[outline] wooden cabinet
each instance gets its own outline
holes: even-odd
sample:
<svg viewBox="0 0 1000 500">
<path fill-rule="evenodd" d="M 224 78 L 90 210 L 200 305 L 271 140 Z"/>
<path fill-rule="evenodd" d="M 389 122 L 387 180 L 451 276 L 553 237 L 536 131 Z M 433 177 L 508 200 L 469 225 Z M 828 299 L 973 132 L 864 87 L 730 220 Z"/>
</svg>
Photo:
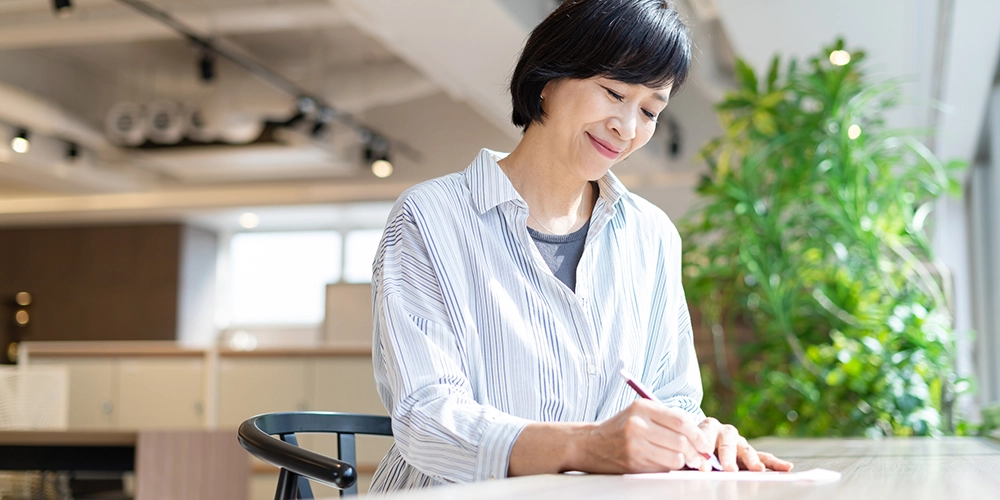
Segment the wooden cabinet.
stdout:
<svg viewBox="0 0 1000 500">
<path fill-rule="evenodd" d="M 118 429 L 192 429 L 204 427 L 204 362 L 200 359 L 190 359 L 127 358 L 119 360 Z"/>
<path fill-rule="evenodd" d="M 268 412 L 301 411 L 311 409 L 308 399 L 312 382 L 312 359 L 307 357 L 264 358 L 260 357 L 235 357 L 221 359 L 219 363 L 218 400 L 218 424 L 220 428 L 237 428 L 244 420 L 255 415 Z"/>
<path fill-rule="evenodd" d="M 382 415 L 388 415 L 376 391 L 371 357 L 318 358 L 315 360 L 312 408 L 318 411 L 330 411 Z M 358 467 L 364 471 L 373 470 L 388 451 L 392 443 L 392 437 L 366 436 L 357 436 Z M 336 456 L 336 439 L 331 436 L 317 436 L 310 436 L 302 445 L 308 448 L 313 446 L 316 451 L 332 456 Z"/>
<path fill-rule="evenodd" d="M 386 415 L 385 409 L 378 395 L 375 384 L 371 357 L 318 358 L 314 359 L 314 378 L 311 397 L 314 410 Z"/>
<path fill-rule="evenodd" d="M 86 357 L 82 358 L 60 357 L 52 358 L 38 357 L 31 362 L 40 365 L 63 365 L 69 369 L 69 413 L 68 426 L 71 430 L 200 428 L 204 426 L 204 365 L 201 358 L 116 358 Z"/>
<path fill-rule="evenodd" d="M 77 357 L 67 352 L 34 348 L 27 358 L 31 364 L 64 365 L 69 368 L 69 428 L 73 430 L 100 430 L 193 429 L 205 427 L 234 430 L 246 419 L 260 413 L 310 410 L 385 415 L 385 410 L 376 391 L 370 354 L 362 351 L 302 351 L 206 353 L 202 351 L 182 351 L 166 345 L 148 346 L 145 353 L 129 344 L 128 348 L 117 346 L 117 355 L 100 352 L 94 346 L 73 348 L 90 350 Z M 358 467 L 364 473 L 372 473 L 393 442 L 391 437 L 357 436 Z M 299 445 L 335 457 L 337 448 L 335 435 L 303 435 Z"/>
<path fill-rule="evenodd" d="M 22 358 L 32 365 L 65 365 L 69 370 L 69 429 L 74 430 L 115 430 L 194 429 L 204 427 L 233 431 L 248 417 L 266 412 L 311 410 L 386 415 L 376 390 L 370 353 L 366 349 L 326 348 L 249 352 L 215 352 L 184 350 L 171 343 L 29 343 L 21 344 L 27 354 Z M 357 436 L 359 490 L 364 493 L 371 481 L 371 475 L 393 442 L 391 437 Z M 272 498 L 277 475 L 258 461 L 258 466 L 250 484 L 250 498 Z M 336 435 L 300 435 L 300 446 L 330 456 L 337 456 Z M 336 497 L 337 490 L 314 483 L 314 493 L 321 497 Z"/>
<path fill-rule="evenodd" d="M 55 358 L 41 358 L 33 364 L 46 365 L 62 365 L 68 368 L 69 375 L 68 428 L 75 430 L 100 430 L 116 428 L 117 418 L 117 360 L 105 358 L 87 358 L 77 359 Z"/>
</svg>

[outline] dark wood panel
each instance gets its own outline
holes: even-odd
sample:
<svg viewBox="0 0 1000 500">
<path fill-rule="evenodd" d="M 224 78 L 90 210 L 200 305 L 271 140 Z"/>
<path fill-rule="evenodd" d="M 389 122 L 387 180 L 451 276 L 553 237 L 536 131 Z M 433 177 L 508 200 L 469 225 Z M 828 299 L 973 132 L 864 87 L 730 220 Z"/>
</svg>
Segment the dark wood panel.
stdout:
<svg viewBox="0 0 1000 500">
<path fill-rule="evenodd" d="M 34 300 L 30 307 L 31 321 L 28 327 L 12 333 L 23 334 L 22 340 L 171 340 L 176 338 L 179 265 L 182 227 L 178 224 L 92 227 L 28 228 L 0 230 L 0 297 L 4 319 L 2 336 L 9 336 L 15 328 L 11 322 L 13 295 L 20 291 L 30 292 Z"/>
</svg>

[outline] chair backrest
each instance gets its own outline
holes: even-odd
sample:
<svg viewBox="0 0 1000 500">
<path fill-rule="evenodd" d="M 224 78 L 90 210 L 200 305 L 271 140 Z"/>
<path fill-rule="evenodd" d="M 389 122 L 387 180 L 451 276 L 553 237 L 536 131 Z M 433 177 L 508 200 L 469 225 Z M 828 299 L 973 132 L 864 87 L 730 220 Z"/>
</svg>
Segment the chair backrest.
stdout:
<svg viewBox="0 0 1000 500">
<path fill-rule="evenodd" d="M 386 416 L 325 412 L 286 412 L 259 415 L 242 422 L 238 434 L 240 443 L 245 449 L 258 458 L 281 469 L 275 499 L 312 498 L 312 493 L 307 478 L 330 484 L 340 489 L 342 495 L 357 495 L 357 480 L 355 434 L 392 436 L 391 419 Z M 295 433 L 336 433 L 338 437 L 338 457 L 334 459 L 299 447 Z"/>
</svg>

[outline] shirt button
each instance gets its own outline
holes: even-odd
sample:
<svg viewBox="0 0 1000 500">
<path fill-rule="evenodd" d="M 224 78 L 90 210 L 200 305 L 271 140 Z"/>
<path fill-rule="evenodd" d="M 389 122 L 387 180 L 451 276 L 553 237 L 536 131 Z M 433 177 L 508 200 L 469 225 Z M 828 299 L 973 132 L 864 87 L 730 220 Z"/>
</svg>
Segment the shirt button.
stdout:
<svg viewBox="0 0 1000 500">
<path fill-rule="evenodd" d="M 593 364 L 589 364 L 587 367 L 587 370 L 588 374 L 593 375 L 597 374 L 596 373 L 596 368 Z"/>
</svg>

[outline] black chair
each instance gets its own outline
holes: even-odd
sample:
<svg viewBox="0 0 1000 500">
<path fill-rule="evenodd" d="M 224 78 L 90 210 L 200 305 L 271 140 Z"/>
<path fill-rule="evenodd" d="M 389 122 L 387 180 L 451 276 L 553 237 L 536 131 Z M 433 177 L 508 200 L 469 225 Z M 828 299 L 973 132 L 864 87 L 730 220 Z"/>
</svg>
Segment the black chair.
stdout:
<svg viewBox="0 0 1000 500">
<path fill-rule="evenodd" d="M 386 416 L 325 412 L 287 412 L 257 415 L 243 422 L 238 429 L 238 440 L 246 450 L 258 458 L 281 469 L 274 500 L 312 499 L 313 495 L 308 479 L 319 481 L 333 486 L 341 490 L 341 496 L 357 494 L 357 480 L 355 434 L 392 436 L 391 419 Z M 299 447 L 295 433 L 336 433 L 338 437 L 338 458 L 334 459 Z"/>
</svg>

